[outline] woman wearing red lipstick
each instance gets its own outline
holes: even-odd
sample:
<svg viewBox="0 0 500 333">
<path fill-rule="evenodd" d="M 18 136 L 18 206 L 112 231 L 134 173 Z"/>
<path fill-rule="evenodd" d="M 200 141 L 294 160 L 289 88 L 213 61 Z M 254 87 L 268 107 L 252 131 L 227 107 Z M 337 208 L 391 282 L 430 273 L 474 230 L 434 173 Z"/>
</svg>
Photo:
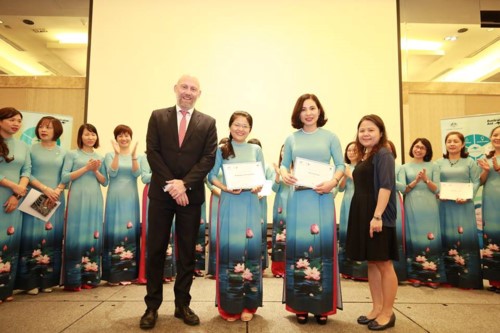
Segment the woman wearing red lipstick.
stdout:
<svg viewBox="0 0 500 333">
<path fill-rule="evenodd" d="M 350 209 L 346 242 L 347 255 L 351 260 L 368 261 L 368 280 L 372 302 L 372 310 L 365 315 L 358 317 L 357 322 L 362 325 L 367 325 L 369 330 L 384 330 L 394 326 L 396 319 L 393 308 L 398 286 L 397 278 L 393 265 L 393 260 L 398 260 L 398 252 L 396 228 L 397 210 L 395 164 L 394 156 L 387 147 L 387 133 L 383 120 L 375 114 L 363 116 L 358 124 L 356 142 L 361 159 L 353 173 L 354 191 Z"/>
<path fill-rule="evenodd" d="M 286 139 L 280 169 L 283 182 L 292 187 L 287 201 L 285 285 L 284 295 L 287 311 L 295 313 L 298 324 L 305 324 L 308 320 L 308 314 L 312 313 L 318 324 L 325 325 L 329 315 L 335 314 L 342 306 L 338 267 L 334 196 L 332 192 L 339 182 L 345 170 L 340 142 L 336 135 L 323 127 L 328 121 L 325 111 L 317 96 L 313 94 L 304 94 L 297 99 L 291 118 L 292 127 L 298 129 Z M 333 163 L 336 167 L 331 179 L 326 179 L 313 187 L 296 188 L 296 183 L 302 181 L 294 176 L 291 169 L 293 162 L 294 172 L 297 171 L 296 158 L 302 158 L 329 165 Z"/>
<path fill-rule="evenodd" d="M 20 257 L 16 288 L 26 290 L 29 295 L 37 295 L 40 289 L 44 292 L 51 292 L 53 287 L 59 285 L 62 260 L 62 248 L 65 202 L 64 191 L 65 185 L 61 179 L 62 168 L 66 151 L 56 144 L 63 132 L 63 126 L 59 120 L 51 116 L 45 116 L 40 119 L 35 129 L 36 136 L 40 141 L 31 146 L 30 153 L 32 164 L 32 171 L 30 179 L 30 186 L 41 192 L 53 203 L 57 201 L 62 202 L 47 223 L 29 214 L 24 214 Z"/>
<path fill-rule="evenodd" d="M 474 203 L 472 199 L 457 198 L 453 200 L 440 200 L 440 220 L 443 239 L 445 271 L 447 283 L 453 286 L 468 289 L 483 289 L 479 241 L 477 234 L 477 228 Z M 472 183 L 473 187 L 472 197 L 474 197 L 480 185 L 480 169 L 475 161 L 468 157 L 465 146 L 465 139 L 463 134 L 453 130 L 447 134 L 445 138 L 446 154 L 436 162 L 440 167 L 441 191 L 444 183 Z"/>
<path fill-rule="evenodd" d="M 13 137 L 19 130 L 22 124 L 22 114 L 14 108 L 10 107 L 0 108 L 0 202 L 3 206 L 0 210 L 0 243 L 2 247 L 0 249 L 0 303 L 12 300 L 14 284 L 16 277 L 19 248 L 21 238 L 22 220 L 21 212 L 17 209 L 21 200 L 26 194 L 26 188 L 28 184 L 31 171 L 31 163 L 28 145 Z"/>
<path fill-rule="evenodd" d="M 77 141 L 79 149 L 69 152 L 65 158 L 62 175 L 63 182 L 71 182 L 68 197 L 66 216 L 64 254 L 63 278 L 64 290 L 69 291 L 77 291 L 94 288 L 99 285 L 101 277 L 101 262 L 103 215 L 103 198 L 100 186 L 107 186 L 108 182 L 107 174 L 102 156 L 94 150 L 99 147 L 99 137 L 96 128 L 90 124 L 82 124 L 78 130 Z"/>
<path fill-rule="evenodd" d="M 132 144 L 133 131 L 128 125 L 117 125 L 113 132 L 115 140 L 112 141 L 114 152 L 106 154 L 104 162 L 109 178 L 109 186 L 106 200 L 103 253 L 102 260 L 103 265 L 102 278 L 112 285 L 127 285 L 137 278 L 139 251 L 140 225 L 139 197 L 137 183 L 137 179 L 141 173 L 140 167 L 136 153 L 138 143 Z"/>
</svg>

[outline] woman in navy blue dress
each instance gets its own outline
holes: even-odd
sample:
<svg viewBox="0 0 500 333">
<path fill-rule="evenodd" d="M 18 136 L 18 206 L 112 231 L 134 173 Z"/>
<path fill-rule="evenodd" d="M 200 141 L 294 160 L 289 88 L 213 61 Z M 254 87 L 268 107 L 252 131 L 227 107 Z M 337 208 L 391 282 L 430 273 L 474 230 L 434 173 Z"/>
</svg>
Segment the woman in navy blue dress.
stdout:
<svg viewBox="0 0 500 333">
<path fill-rule="evenodd" d="M 369 330 L 381 330 L 394 326 L 396 318 L 393 309 L 394 301 L 397 293 L 398 281 L 393 265 L 393 260 L 398 260 L 398 251 L 396 229 L 397 210 L 395 164 L 394 157 L 387 147 L 387 134 L 384 123 L 379 116 L 372 114 L 363 117 L 358 124 L 357 146 L 362 158 L 354 171 L 353 176 L 355 189 L 351 204 L 346 243 L 347 255 L 351 260 L 368 261 L 368 279 L 372 301 L 372 309 L 368 314 L 360 316 L 357 321 L 360 325 L 368 325 Z"/>
</svg>

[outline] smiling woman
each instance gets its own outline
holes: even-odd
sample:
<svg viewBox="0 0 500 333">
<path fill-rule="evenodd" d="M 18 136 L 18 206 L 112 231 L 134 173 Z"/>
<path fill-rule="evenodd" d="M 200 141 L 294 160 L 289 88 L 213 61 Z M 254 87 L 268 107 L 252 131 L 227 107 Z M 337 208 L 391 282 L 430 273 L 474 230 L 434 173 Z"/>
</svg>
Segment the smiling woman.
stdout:
<svg viewBox="0 0 500 333">
<path fill-rule="evenodd" d="M 217 149 L 215 165 L 208 175 L 208 180 L 222 191 L 220 197 L 219 213 L 217 223 L 216 251 L 217 255 L 216 266 L 217 285 L 216 292 L 216 302 L 220 316 L 227 321 L 234 321 L 238 319 L 249 322 L 258 308 L 262 306 L 262 276 L 263 270 L 261 257 L 262 241 L 260 207 L 258 195 L 263 186 L 257 185 L 250 189 L 228 189 L 227 184 L 227 175 L 225 170 L 222 182 L 217 177 L 224 164 L 225 165 L 237 163 L 260 162 L 264 173 L 264 159 L 260 146 L 245 142 L 253 126 L 253 117 L 245 111 L 236 111 L 231 116 L 229 122 L 229 140 Z"/>
<path fill-rule="evenodd" d="M 21 237 L 22 223 L 22 214 L 17 208 L 27 191 L 26 188 L 28 184 L 31 171 L 31 161 L 28 146 L 23 142 L 12 137 L 20 129 L 22 121 L 22 114 L 14 108 L 10 107 L 0 108 L 0 219 L 1 223 L 0 242 L 2 246 L 0 258 L 0 303 L 12 300 L 13 291 L 17 273 L 19 249 Z"/>
</svg>

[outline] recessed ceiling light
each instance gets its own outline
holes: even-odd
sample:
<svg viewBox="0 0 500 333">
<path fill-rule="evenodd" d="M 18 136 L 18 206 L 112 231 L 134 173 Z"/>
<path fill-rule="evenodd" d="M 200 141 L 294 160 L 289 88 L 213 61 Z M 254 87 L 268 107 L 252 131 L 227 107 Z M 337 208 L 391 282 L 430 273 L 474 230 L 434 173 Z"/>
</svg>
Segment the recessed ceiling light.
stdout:
<svg viewBox="0 0 500 333">
<path fill-rule="evenodd" d="M 401 42 L 401 48 L 405 50 L 431 51 L 440 51 L 443 43 L 439 42 L 427 41 L 422 40 L 402 39 Z"/>
<path fill-rule="evenodd" d="M 459 38 L 456 36 L 446 36 L 444 39 L 444 40 L 449 41 L 455 41 Z"/>
<path fill-rule="evenodd" d="M 0 20 L 0 24 L 3 24 L 3 22 L 4 21 Z"/>
<path fill-rule="evenodd" d="M 87 44 L 88 42 L 88 35 L 85 33 L 64 33 L 60 34 L 57 34 L 56 37 L 58 39 L 59 43 L 66 44 Z"/>
</svg>

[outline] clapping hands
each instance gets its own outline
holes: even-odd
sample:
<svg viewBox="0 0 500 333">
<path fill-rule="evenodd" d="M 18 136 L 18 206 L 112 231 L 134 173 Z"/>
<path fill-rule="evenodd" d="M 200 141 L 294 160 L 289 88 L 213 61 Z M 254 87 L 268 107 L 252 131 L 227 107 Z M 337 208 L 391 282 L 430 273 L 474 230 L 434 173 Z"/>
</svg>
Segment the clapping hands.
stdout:
<svg viewBox="0 0 500 333">
<path fill-rule="evenodd" d="M 99 160 L 89 159 L 86 166 L 87 170 L 95 172 L 98 171 L 101 166 L 101 161 Z"/>
</svg>

